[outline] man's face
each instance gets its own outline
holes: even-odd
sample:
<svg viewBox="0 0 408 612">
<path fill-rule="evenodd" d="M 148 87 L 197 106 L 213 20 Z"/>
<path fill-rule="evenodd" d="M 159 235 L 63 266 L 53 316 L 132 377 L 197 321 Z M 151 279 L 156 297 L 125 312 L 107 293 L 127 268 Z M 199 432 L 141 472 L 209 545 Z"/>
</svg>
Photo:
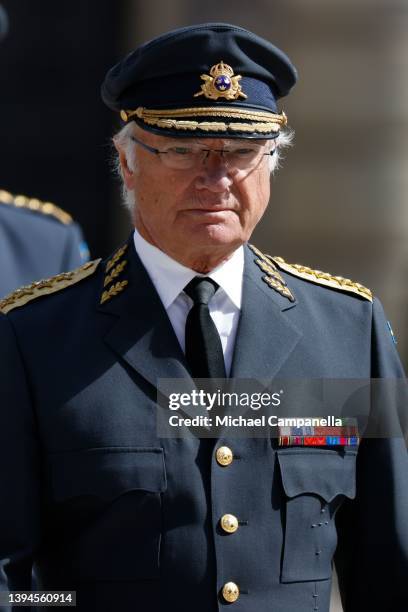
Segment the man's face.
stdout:
<svg viewBox="0 0 408 612">
<path fill-rule="evenodd" d="M 136 204 L 133 223 L 144 238 L 176 260 L 197 271 L 207 272 L 227 258 L 238 247 L 247 241 L 264 212 L 269 201 L 270 185 L 269 156 L 260 156 L 257 164 L 252 170 L 231 167 L 219 153 L 211 152 L 191 169 L 170 168 L 158 157 L 136 144 L 136 168 L 134 172 L 125 166 L 123 153 L 121 157 L 126 187 L 134 192 Z M 135 136 L 144 143 L 161 151 L 174 147 L 189 147 L 196 144 L 206 149 L 226 149 L 252 146 L 254 141 L 218 138 L 204 139 L 167 138 L 136 128 Z M 267 153 L 274 145 L 267 141 L 256 141 L 262 152 Z"/>
</svg>

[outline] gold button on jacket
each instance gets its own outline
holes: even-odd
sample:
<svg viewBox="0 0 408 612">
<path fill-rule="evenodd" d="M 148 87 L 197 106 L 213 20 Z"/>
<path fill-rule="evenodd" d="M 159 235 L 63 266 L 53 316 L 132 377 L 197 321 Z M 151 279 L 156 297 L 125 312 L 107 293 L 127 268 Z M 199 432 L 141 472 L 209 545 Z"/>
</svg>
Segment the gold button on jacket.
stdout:
<svg viewBox="0 0 408 612">
<path fill-rule="evenodd" d="M 239 526 L 237 517 L 231 514 L 227 514 L 223 515 L 220 521 L 221 526 L 224 531 L 228 533 L 233 533 L 238 530 L 238 526 Z"/>
<path fill-rule="evenodd" d="M 238 585 L 237 585 L 233 582 L 229 582 L 224 585 L 224 586 L 222 590 L 222 594 L 224 598 L 227 602 L 232 603 L 236 601 L 239 597 L 240 594 Z"/>
<path fill-rule="evenodd" d="M 227 466 L 231 464 L 233 460 L 233 453 L 231 449 L 228 447 L 225 446 L 218 448 L 216 452 L 216 459 L 219 465 L 223 466 Z"/>
</svg>

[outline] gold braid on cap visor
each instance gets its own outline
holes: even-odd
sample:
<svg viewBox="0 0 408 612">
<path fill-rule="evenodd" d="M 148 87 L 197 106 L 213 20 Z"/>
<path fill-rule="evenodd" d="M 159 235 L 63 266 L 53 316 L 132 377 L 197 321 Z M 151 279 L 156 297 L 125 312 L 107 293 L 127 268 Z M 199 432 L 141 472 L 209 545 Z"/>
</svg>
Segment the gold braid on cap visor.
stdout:
<svg viewBox="0 0 408 612">
<path fill-rule="evenodd" d="M 228 131 L 265 133 L 278 132 L 280 128 L 287 125 L 287 118 L 284 112 L 277 114 L 264 111 L 246 110 L 241 108 L 227 107 L 197 107 L 178 109 L 162 109 L 154 110 L 140 107 L 135 110 L 121 110 L 120 115 L 124 122 L 136 117 L 149 125 L 161 128 L 192 131 L 197 130 L 213 132 L 215 131 L 224 132 Z M 193 117 L 199 117 L 230 118 L 242 121 L 236 122 L 214 121 L 196 121 L 189 119 Z"/>
</svg>

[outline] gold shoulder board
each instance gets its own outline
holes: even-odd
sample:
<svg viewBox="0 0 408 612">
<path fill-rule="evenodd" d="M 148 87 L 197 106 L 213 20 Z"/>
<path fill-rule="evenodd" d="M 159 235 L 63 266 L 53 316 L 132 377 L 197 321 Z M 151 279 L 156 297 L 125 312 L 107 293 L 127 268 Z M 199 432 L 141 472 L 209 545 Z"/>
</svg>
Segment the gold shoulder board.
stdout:
<svg viewBox="0 0 408 612">
<path fill-rule="evenodd" d="M 296 276 L 317 284 L 356 294 L 372 302 L 373 298 L 372 293 L 369 289 L 362 285 L 349 279 L 338 276 L 336 276 L 298 264 L 290 264 L 280 257 L 267 256 L 281 269 Z"/>
<path fill-rule="evenodd" d="M 97 259 L 86 263 L 80 267 L 72 271 L 59 274 L 50 278 L 42 280 L 20 288 L 11 293 L 0 301 L 0 312 L 5 314 L 16 308 L 20 307 L 37 298 L 57 292 L 79 282 L 85 278 L 91 275 L 96 271 L 101 259 Z"/>
<path fill-rule="evenodd" d="M 44 202 L 34 198 L 29 198 L 23 195 L 14 195 L 4 190 L 0 190 L 0 201 L 1 203 L 13 206 L 17 208 L 25 208 L 55 218 L 63 224 L 68 225 L 74 221 L 70 215 L 62 209 L 50 202 Z"/>
</svg>

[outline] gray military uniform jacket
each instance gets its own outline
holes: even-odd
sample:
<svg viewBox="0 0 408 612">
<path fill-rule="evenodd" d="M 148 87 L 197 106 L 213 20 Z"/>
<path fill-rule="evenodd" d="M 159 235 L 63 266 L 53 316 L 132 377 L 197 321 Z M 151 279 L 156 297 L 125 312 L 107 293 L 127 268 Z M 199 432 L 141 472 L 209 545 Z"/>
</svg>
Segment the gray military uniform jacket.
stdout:
<svg viewBox="0 0 408 612">
<path fill-rule="evenodd" d="M 0 449 L 2 469 L 0 475 L 0 583 L 2 589 L 30 589 L 31 563 L 35 564 L 42 589 L 76 591 L 78 610 L 212 612 L 230 609 L 238 612 L 329 612 L 332 560 L 336 552 L 340 584 L 346 612 L 379 609 L 405 612 L 408 602 L 408 463 L 404 438 L 363 440 L 358 449 L 344 446 L 327 447 L 279 446 L 277 439 L 236 439 L 225 436 L 215 440 L 158 438 L 156 427 L 156 387 L 159 378 L 189 377 L 186 361 L 158 296 L 130 241 L 107 262 L 87 264 L 77 272 L 16 295 L 1 304 L 0 329 Z M 379 303 L 361 292 L 320 285 L 283 269 L 246 247 L 242 306 L 231 376 L 239 378 L 347 378 L 402 377 L 403 373 Z M 219 523 L 227 512 L 238 518 L 240 528 L 228 534 Z M 230 581 L 240 589 L 234 604 L 226 602 L 222 589 Z M 231 449 L 230 459 L 223 463 L 219 448 Z"/>
</svg>

